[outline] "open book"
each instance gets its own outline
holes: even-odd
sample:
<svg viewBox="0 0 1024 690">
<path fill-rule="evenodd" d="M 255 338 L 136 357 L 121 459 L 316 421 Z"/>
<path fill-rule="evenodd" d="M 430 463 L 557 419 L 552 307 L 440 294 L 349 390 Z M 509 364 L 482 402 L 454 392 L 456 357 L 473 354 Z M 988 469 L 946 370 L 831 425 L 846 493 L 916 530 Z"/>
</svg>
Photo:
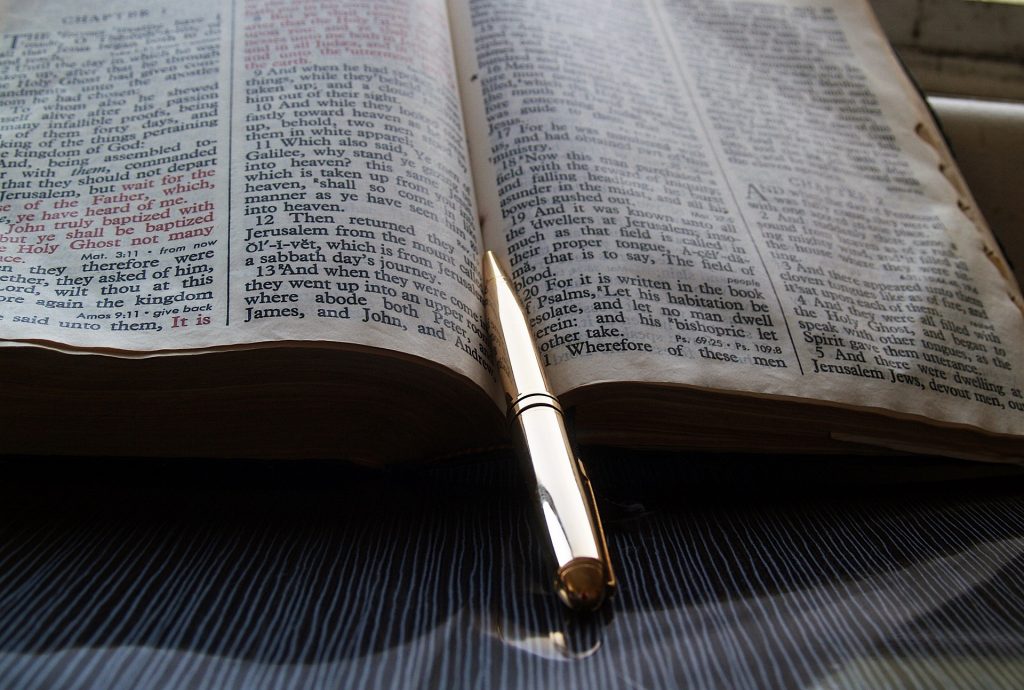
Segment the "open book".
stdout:
<svg viewBox="0 0 1024 690">
<path fill-rule="evenodd" d="M 869 452 L 881 448 L 1004 461 L 1024 456 L 1024 303 L 925 106 L 900 68 L 865 2 L 851 0 L 524 2 L 517 0 L 270 0 L 82 1 L 7 0 L 0 21 L 0 446 L 6 452 L 35 453 L 345 457 L 375 463 L 438 457 L 502 442 L 504 405 L 494 373 L 481 296 L 480 259 L 486 247 L 506 259 L 553 384 L 570 408 L 580 441 L 636 446 L 772 452 Z"/>
</svg>

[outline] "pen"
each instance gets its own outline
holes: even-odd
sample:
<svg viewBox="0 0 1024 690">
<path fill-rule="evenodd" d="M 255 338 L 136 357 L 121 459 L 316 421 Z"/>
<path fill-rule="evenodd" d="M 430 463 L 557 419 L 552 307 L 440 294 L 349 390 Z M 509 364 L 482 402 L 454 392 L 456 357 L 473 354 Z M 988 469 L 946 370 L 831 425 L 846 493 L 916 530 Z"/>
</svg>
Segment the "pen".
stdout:
<svg viewBox="0 0 1024 690">
<path fill-rule="evenodd" d="M 614 591 L 616 581 L 590 483 L 582 464 L 573 451 L 567 435 L 562 410 L 549 385 L 523 309 L 506 274 L 494 252 L 487 251 L 483 266 L 488 317 L 493 332 L 496 361 L 509 406 L 508 414 L 536 483 L 535 492 L 548 542 L 557 567 L 554 577 L 555 589 L 561 601 L 574 610 L 594 610 Z"/>
</svg>

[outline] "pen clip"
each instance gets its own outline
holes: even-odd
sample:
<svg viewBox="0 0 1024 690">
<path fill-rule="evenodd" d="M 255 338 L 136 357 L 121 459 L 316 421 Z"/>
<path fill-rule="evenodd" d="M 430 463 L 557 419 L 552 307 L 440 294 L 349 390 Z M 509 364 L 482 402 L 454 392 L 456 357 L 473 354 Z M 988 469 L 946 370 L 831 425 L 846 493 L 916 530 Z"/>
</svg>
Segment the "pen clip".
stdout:
<svg viewBox="0 0 1024 690">
<path fill-rule="evenodd" d="M 612 565 L 605 532 L 598 508 L 595 494 L 584 464 L 578 455 L 574 455 L 580 477 L 586 489 L 585 498 L 592 516 L 606 572 L 606 584 L 609 596 L 613 595 L 617 587 L 617 579 Z"/>
</svg>

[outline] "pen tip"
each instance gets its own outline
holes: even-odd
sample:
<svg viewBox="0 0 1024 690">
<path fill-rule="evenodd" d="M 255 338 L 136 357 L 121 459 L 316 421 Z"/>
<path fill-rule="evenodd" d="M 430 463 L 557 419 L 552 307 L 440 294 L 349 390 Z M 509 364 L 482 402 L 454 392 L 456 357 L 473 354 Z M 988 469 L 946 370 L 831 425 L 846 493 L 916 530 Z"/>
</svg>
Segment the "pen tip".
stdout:
<svg viewBox="0 0 1024 690">
<path fill-rule="evenodd" d="M 496 256 L 493 251 L 489 250 L 485 252 L 483 264 L 484 277 L 485 281 L 495 279 L 501 270 Z"/>
<path fill-rule="evenodd" d="M 575 558 L 558 571 L 556 584 L 559 597 L 566 606 L 577 611 L 593 611 L 600 607 L 606 597 L 608 590 L 608 576 L 603 563 L 593 558 Z"/>
</svg>

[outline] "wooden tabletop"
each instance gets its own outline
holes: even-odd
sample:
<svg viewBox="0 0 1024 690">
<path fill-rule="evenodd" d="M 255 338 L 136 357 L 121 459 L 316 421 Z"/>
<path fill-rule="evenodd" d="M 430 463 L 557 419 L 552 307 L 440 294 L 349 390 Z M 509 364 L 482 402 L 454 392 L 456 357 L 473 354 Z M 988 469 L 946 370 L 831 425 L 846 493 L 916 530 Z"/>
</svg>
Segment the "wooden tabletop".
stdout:
<svg viewBox="0 0 1024 690">
<path fill-rule="evenodd" d="M 1024 688 L 1024 480 L 1017 478 L 878 483 L 838 461 L 636 455 L 599 450 L 591 473 L 598 487 L 622 590 L 600 615 L 572 618 L 550 595 L 529 519 L 530 504 L 511 459 L 499 455 L 432 470 L 376 473 L 325 463 L 63 459 L 17 459 L 0 463 L 6 477 L 0 496 L 0 688 L 61 688 L 586 688 Z M 897 460 L 889 466 L 921 477 L 935 474 L 927 461 Z"/>
</svg>

